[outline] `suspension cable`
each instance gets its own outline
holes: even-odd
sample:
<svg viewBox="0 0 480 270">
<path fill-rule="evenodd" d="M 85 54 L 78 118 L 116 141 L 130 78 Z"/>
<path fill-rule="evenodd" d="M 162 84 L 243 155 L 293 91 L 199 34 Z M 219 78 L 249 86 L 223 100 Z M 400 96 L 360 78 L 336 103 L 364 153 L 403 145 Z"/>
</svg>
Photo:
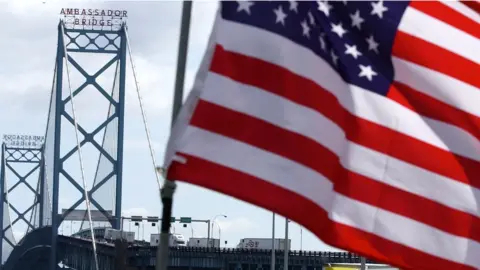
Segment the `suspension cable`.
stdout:
<svg viewBox="0 0 480 270">
<path fill-rule="evenodd" d="M 43 204 L 50 206 L 52 202 L 51 192 L 49 184 L 49 180 L 52 180 L 52 184 L 54 179 L 49 179 L 49 170 L 48 166 L 49 166 L 45 160 L 46 156 L 45 157 L 47 141 L 49 132 L 50 121 L 53 121 L 50 118 L 52 110 L 52 106 L 56 99 L 55 95 L 54 95 L 56 87 L 57 73 L 57 61 L 55 61 L 54 75 L 52 83 L 51 96 L 47 121 L 47 126 L 44 138 L 45 140 L 43 146 L 43 152 L 42 156 L 44 159 L 44 187 L 43 194 L 47 193 L 47 201 L 43 198 Z M 41 217 L 43 220 L 45 226 L 49 224 L 51 225 L 53 221 L 51 218 L 47 218 Z M 52 212 L 51 206 L 47 212 Z M 45 211 L 44 214 L 45 216 Z"/>
<path fill-rule="evenodd" d="M 35 194 L 33 202 L 34 206 L 35 205 L 32 210 L 31 213 L 29 220 L 30 225 L 33 225 L 33 229 L 35 229 L 35 226 L 40 224 L 34 224 L 38 221 L 34 220 L 38 211 L 38 207 L 37 203 L 42 203 L 37 199 L 41 196 L 38 196 L 36 195 L 40 193 L 40 189 L 41 183 L 40 184 L 41 178 L 41 168 L 39 167 L 40 172 L 39 174 L 39 178 L 37 184 L 36 190 L 37 194 Z M 27 235 L 31 228 L 30 226 L 27 226 L 26 230 L 25 235 Z M 32 222 L 33 220 L 33 224 Z"/>
<path fill-rule="evenodd" d="M 85 200 L 90 228 L 94 258 L 96 270 L 99 270 L 98 259 L 97 255 L 95 235 L 94 233 L 91 213 L 89 196 L 87 190 L 87 184 L 85 179 L 85 175 L 80 143 L 78 131 L 78 125 L 77 121 L 75 108 L 74 103 L 74 97 L 71 85 L 70 75 L 69 68 L 69 63 L 65 39 L 64 24 L 62 20 L 61 26 L 63 47 L 67 77 L 69 92 L 71 100 L 72 116 L 75 128 L 75 132 L 77 148 L 80 166 L 84 192 Z"/>
<path fill-rule="evenodd" d="M 137 94 L 140 105 L 141 112 L 144 124 L 145 131 L 147 138 L 149 148 L 155 174 L 159 190 L 161 189 L 161 184 L 159 174 L 157 173 L 154 149 L 152 145 L 150 137 L 150 133 L 147 120 L 146 115 L 143 104 L 142 98 L 140 92 L 139 84 L 137 79 L 135 65 L 133 60 L 131 46 L 130 47 L 130 42 L 126 26 L 123 27 L 126 40 L 129 57 L 131 63 L 134 81 L 135 83 Z"/>
<path fill-rule="evenodd" d="M 39 177 L 36 192 L 43 195 L 39 197 L 43 200 L 37 202 L 38 197 L 36 195 L 34 198 L 33 204 L 40 204 L 34 207 L 34 211 L 32 211 L 30 216 L 29 223 L 32 224 L 32 219 L 34 219 L 38 211 L 39 213 L 38 207 L 43 207 L 45 201 L 44 200 L 44 190 L 40 190 L 41 186 L 42 177 L 41 172 L 42 174 L 42 169 L 40 166 L 39 171 Z M 47 119 L 47 126 L 45 134 L 45 140 L 47 137 L 50 118 L 50 114 L 52 109 L 52 102 L 55 97 L 54 95 L 56 76 L 57 66 L 57 62 L 55 61 L 51 90 L 50 97 L 49 107 Z M 47 181 L 46 172 L 46 165 L 44 151 L 45 153 L 45 147 L 46 141 L 41 148 L 41 160 L 43 160 L 43 165 L 44 169 L 43 172 L 45 179 L 45 185 Z M 45 218 L 39 216 L 37 225 L 40 226 L 40 220 Z M 30 228 L 28 225 L 27 227 L 25 235 L 29 232 Z M 36 220 L 33 220 L 35 226 Z M 49 197 L 49 194 L 45 195 Z"/>
</svg>

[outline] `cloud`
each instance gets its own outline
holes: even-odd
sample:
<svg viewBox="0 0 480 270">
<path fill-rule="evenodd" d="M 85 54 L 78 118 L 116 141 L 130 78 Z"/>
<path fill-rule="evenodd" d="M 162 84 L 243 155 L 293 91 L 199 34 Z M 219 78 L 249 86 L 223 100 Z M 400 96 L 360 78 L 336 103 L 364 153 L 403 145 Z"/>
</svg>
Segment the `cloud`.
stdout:
<svg viewBox="0 0 480 270">
<path fill-rule="evenodd" d="M 137 216 L 141 216 L 145 217 L 149 215 L 149 213 L 147 209 L 143 208 L 130 208 L 123 211 L 122 212 L 122 216 L 126 217 Z"/>
<path fill-rule="evenodd" d="M 149 149 L 149 145 L 147 140 L 146 138 L 144 139 L 126 139 L 124 142 L 124 147 L 125 149 L 137 151 L 138 150 L 147 150 Z M 154 150 L 158 155 L 158 151 L 163 150 L 163 144 L 160 144 L 162 143 L 156 141 L 152 141 L 151 143 Z"/>
<path fill-rule="evenodd" d="M 57 41 L 58 13 L 63 6 L 98 8 L 119 8 L 128 10 L 129 14 L 128 28 L 133 55 L 137 70 L 138 80 L 147 110 L 157 113 L 169 114 L 172 99 L 177 57 L 178 38 L 180 26 L 181 2 L 150 1 L 92 2 L 81 2 L 47 1 L 46 5 L 39 1 L 25 1 L 9 1 L 2 8 L 3 14 L 0 18 L 0 30 L 5 36 L 0 45 L 0 81 L 2 86 L 0 90 L 1 100 L 0 105 L 9 110 L 34 110 L 35 112 L 46 111 L 52 80 Z M 208 2 L 196 2 L 193 8 L 190 35 L 186 85 L 190 85 L 205 49 L 218 1 Z M 127 98 L 136 108 L 138 105 L 132 75 L 131 67 L 127 66 Z M 98 63 L 98 56 L 84 62 L 83 67 Z M 15 22 L 14 28 L 9 22 Z"/>
<path fill-rule="evenodd" d="M 222 233 L 236 233 L 234 234 L 241 233 L 247 233 L 252 230 L 255 229 L 255 224 L 249 219 L 245 217 L 239 217 L 229 220 L 217 220 L 216 223 L 220 226 Z"/>
</svg>

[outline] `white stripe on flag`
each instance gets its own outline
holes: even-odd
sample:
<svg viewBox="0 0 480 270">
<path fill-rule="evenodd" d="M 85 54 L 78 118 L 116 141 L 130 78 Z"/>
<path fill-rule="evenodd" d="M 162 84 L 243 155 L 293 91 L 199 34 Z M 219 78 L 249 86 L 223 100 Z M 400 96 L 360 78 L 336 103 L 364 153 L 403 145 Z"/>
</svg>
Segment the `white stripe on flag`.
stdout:
<svg viewBox="0 0 480 270">
<path fill-rule="evenodd" d="M 451 1 L 441 1 L 441 3 L 451 8 L 465 16 L 480 24 L 480 14 L 479 14 L 470 8 L 463 4 L 458 0 L 453 0 Z"/>
<path fill-rule="evenodd" d="M 480 40 L 448 24 L 426 14 L 411 7 L 408 7 L 405 12 L 398 27 L 400 31 L 407 33 L 411 35 L 429 42 L 443 48 L 472 61 L 480 65 L 480 54 L 478 48 L 480 48 Z"/>
<path fill-rule="evenodd" d="M 333 186 L 324 176 L 306 167 L 277 155 L 235 140 L 195 127 L 189 126 L 186 131 L 178 140 L 178 152 L 197 157 L 251 175 L 295 193 L 310 200 L 326 210 L 334 221 L 345 224 L 421 251 L 456 262 L 465 264 L 475 267 L 480 264 L 480 244 L 474 241 L 449 234 L 432 227 L 413 220 L 358 201 L 347 198 L 333 191 Z"/>
<path fill-rule="evenodd" d="M 464 111 L 480 117 L 480 107 L 477 102 L 480 100 L 480 89 L 447 75 L 408 61 L 395 57 L 392 58 L 395 71 L 395 80 L 409 86 L 418 91 L 438 100 Z"/>
<path fill-rule="evenodd" d="M 211 72 L 204 83 L 205 90 L 201 99 L 262 120 L 294 133 L 300 134 L 317 142 L 327 148 L 341 158 L 342 164 L 349 170 L 402 190 L 428 198 L 439 203 L 471 214 L 475 216 L 480 216 L 476 199 L 480 197 L 480 191 L 468 185 L 434 173 L 348 141 L 342 129 L 333 122 L 321 114 L 309 108 L 305 107 L 281 97 L 251 86 L 239 83 Z"/>
<path fill-rule="evenodd" d="M 219 19 L 218 26 L 216 33 L 217 43 L 223 46 L 226 50 L 239 53 L 281 66 L 292 72 L 315 82 L 334 95 L 345 108 L 354 115 L 413 137 L 442 149 L 456 153 L 475 160 L 480 161 L 480 142 L 471 143 L 471 135 L 456 127 L 423 117 L 395 102 L 389 99 L 353 85 L 347 85 L 335 71 L 322 59 L 309 50 L 294 43 L 287 39 L 259 28 Z M 448 140 L 443 135 L 441 139 L 437 133 L 461 135 Z M 246 37 L 256 42 L 243 42 Z M 359 102 L 352 103 L 352 99 Z"/>
</svg>

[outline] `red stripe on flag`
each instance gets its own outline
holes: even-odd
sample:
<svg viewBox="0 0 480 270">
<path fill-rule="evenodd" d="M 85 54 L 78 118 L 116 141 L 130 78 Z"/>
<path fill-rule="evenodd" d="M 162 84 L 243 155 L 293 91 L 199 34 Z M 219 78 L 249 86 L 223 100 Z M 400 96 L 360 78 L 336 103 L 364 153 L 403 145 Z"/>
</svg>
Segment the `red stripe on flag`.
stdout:
<svg viewBox="0 0 480 270">
<path fill-rule="evenodd" d="M 465 5 L 479 14 L 480 14 L 480 2 L 476 0 L 469 0 L 465 1 L 461 1 L 461 3 Z"/>
<path fill-rule="evenodd" d="M 311 201 L 293 192 L 284 189 L 255 177 L 240 172 L 196 157 L 178 153 L 189 160 L 186 165 L 175 162 L 169 167 L 167 179 L 176 179 L 229 195 L 275 212 L 281 215 L 285 216 L 302 225 L 328 244 L 368 257 L 379 262 L 385 262 L 397 267 L 408 268 L 413 260 L 417 267 L 427 270 L 472 270 L 473 268 L 430 255 L 418 250 L 413 249 L 366 232 L 341 224 L 331 221 L 325 211 Z"/>
<path fill-rule="evenodd" d="M 416 9 L 456 28 L 462 31 L 480 39 L 480 25 L 476 22 L 446 5 L 436 1 L 430 1 L 426 2 L 420 1 L 410 1 L 410 6 Z"/>
<path fill-rule="evenodd" d="M 336 191 L 346 196 L 407 217 L 459 236 L 473 239 L 480 242 L 480 231 L 472 228 L 480 228 L 480 219 L 468 214 L 445 206 L 414 194 L 406 192 L 347 170 L 341 164 L 338 156 L 320 144 L 311 139 L 299 134 L 291 132 L 264 121 L 200 99 L 194 113 L 190 125 L 237 140 L 283 157 L 301 164 L 314 170 L 328 178 L 333 183 Z M 376 136 L 369 134 L 357 134 L 357 136 L 365 136 L 367 140 L 375 140 Z"/>
<path fill-rule="evenodd" d="M 428 42 L 398 30 L 394 43 L 392 51 L 393 55 L 406 60 L 447 75 L 479 88 L 480 88 L 480 65 L 472 61 L 440 47 Z"/>
<path fill-rule="evenodd" d="M 388 93 L 388 97 L 409 109 L 429 118 L 448 123 L 456 126 L 471 134 L 473 136 L 480 140 L 480 118 L 474 115 L 465 112 L 422 93 L 406 85 L 399 82 L 394 82 Z"/>
<path fill-rule="evenodd" d="M 473 160 L 454 154 L 411 137 L 353 115 L 341 106 L 336 97 L 319 86 L 312 81 L 294 74 L 284 68 L 256 59 L 235 53 L 226 51 L 218 44 L 211 63 L 211 71 L 230 78 L 239 82 L 257 87 L 270 92 L 317 111 L 337 124 L 344 130 L 348 139 L 356 143 L 436 173 L 476 187 L 480 189 L 480 164 Z M 359 137 L 355 134 L 371 134 L 371 140 L 367 135 Z M 412 156 L 413 148 L 416 154 Z"/>
</svg>

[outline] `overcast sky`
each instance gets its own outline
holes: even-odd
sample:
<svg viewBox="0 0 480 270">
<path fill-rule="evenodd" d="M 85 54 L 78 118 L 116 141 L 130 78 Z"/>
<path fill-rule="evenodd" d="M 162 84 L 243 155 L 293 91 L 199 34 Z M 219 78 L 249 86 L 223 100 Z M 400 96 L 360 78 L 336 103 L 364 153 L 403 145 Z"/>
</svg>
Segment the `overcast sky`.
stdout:
<svg viewBox="0 0 480 270">
<path fill-rule="evenodd" d="M 101 2 L 97 1 L 79 2 L 28 0 L 11 0 L 0 4 L 0 134 L 24 133 L 43 136 L 45 130 L 56 52 L 58 15 L 62 7 L 128 9 L 128 28 L 141 91 L 145 104 L 158 165 L 162 162 L 165 145 L 169 132 L 170 119 L 181 9 L 181 1 L 131 1 Z M 127 215 L 161 215 L 161 209 L 155 177 L 145 135 L 130 65 L 128 71 L 124 161 L 123 212 Z M 228 246 L 235 246 L 241 238 L 254 237 L 271 237 L 271 213 L 259 208 L 220 194 L 186 184 L 180 184 L 175 194 L 173 215 L 177 217 L 188 216 L 198 219 L 210 219 L 219 214 L 227 215 L 226 219 L 218 218 L 222 240 L 228 240 Z M 206 46 L 212 25 L 217 2 L 194 2 L 190 36 L 186 88 L 188 92 Z M 80 123 L 83 117 L 86 126 L 98 125 L 100 119 L 105 117 L 106 103 L 94 90 L 82 94 L 75 100 Z M 308 232 L 303 229 L 303 250 L 332 250 Z M 60 197 L 61 207 L 67 207 L 81 195 L 64 184 Z M 98 157 L 87 149 L 84 154 L 86 176 L 91 183 L 93 161 Z M 290 223 L 290 233 L 293 249 L 300 249 L 300 226 Z M 206 224 L 193 224 L 195 236 L 206 236 Z M 277 218 L 276 236 L 284 237 L 284 218 Z M 94 56 L 81 64 L 94 70 L 100 60 Z M 28 191 L 24 189 L 12 195 L 12 200 L 25 201 Z M 174 230 L 190 238 L 193 230 L 176 225 Z M 145 238 L 154 230 L 149 226 L 145 226 Z M 64 135 L 67 141 L 75 140 L 72 133 Z M 218 238 L 218 227 L 214 227 L 214 236 Z M 102 79 L 106 81 L 114 82 L 111 76 Z M 78 159 L 75 155 L 74 161 L 78 167 Z M 67 223 L 62 229 L 69 231 Z"/>
</svg>

